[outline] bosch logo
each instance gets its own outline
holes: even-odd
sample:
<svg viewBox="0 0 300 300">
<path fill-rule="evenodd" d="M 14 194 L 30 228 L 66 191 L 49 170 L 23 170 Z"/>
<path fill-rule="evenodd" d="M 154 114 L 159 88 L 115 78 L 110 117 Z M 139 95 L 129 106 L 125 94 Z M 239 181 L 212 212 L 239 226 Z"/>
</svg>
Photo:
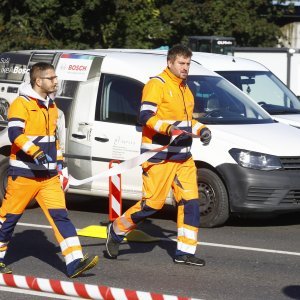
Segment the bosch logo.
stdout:
<svg viewBox="0 0 300 300">
<path fill-rule="evenodd" d="M 21 74 L 25 74 L 29 72 L 29 69 L 21 67 L 15 66 L 16 67 L 12 67 L 2 68 L 0 69 L 0 73 L 8 73 Z"/>
<path fill-rule="evenodd" d="M 13 73 L 24 74 L 28 73 L 29 71 L 29 69 L 23 68 L 21 68 L 17 66 L 15 66 L 13 70 Z"/>
<path fill-rule="evenodd" d="M 79 71 L 85 71 L 87 70 L 87 66 L 79 65 L 69 65 L 68 70 Z"/>
</svg>

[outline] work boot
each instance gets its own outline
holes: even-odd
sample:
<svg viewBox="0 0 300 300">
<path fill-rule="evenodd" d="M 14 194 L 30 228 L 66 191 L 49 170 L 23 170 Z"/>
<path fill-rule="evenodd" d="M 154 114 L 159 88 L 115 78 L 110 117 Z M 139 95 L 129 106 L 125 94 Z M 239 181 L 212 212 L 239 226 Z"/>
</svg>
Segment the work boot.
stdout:
<svg viewBox="0 0 300 300">
<path fill-rule="evenodd" d="M 120 243 L 113 238 L 111 230 L 112 230 L 112 223 L 109 223 L 107 227 L 107 234 L 106 247 L 107 253 L 110 257 L 116 259 L 119 253 L 119 247 Z"/>
<path fill-rule="evenodd" d="M 5 274 L 10 274 L 12 273 L 12 269 L 11 268 L 6 266 L 3 262 L 0 262 L 0 273 Z"/>
<path fill-rule="evenodd" d="M 75 264 L 74 268 L 73 266 L 71 272 L 69 269 L 68 271 L 68 275 L 70 278 L 74 278 L 86 271 L 92 268 L 97 264 L 99 259 L 98 256 L 95 256 L 91 258 L 88 257 L 88 255 L 85 255 L 82 259 L 78 260 L 77 264 Z"/>
<path fill-rule="evenodd" d="M 180 264 L 184 264 L 198 266 L 205 266 L 205 261 L 202 259 L 196 257 L 196 256 L 190 254 L 188 255 L 181 255 L 177 256 L 174 258 L 174 262 Z"/>
</svg>

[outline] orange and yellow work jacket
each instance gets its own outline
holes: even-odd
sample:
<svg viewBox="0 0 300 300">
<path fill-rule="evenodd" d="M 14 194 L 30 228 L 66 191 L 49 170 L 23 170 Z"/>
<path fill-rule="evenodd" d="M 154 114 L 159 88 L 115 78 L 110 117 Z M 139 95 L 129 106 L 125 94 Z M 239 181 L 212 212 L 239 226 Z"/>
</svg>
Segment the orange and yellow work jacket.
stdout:
<svg viewBox="0 0 300 300">
<path fill-rule="evenodd" d="M 27 96 L 19 96 L 14 100 L 9 109 L 8 116 L 8 134 L 12 144 L 10 158 L 10 165 L 8 175 L 13 176 L 20 176 L 34 178 L 48 178 L 57 175 L 57 161 L 62 162 L 63 157 L 59 147 L 59 143 L 56 137 L 56 133 L 58 114 L 58 110 L 54 102 L 49 97 L 48 105 L 42 100 Z M 50 163 L 43 165 L 37 165 L 32 157 L 41 150 L 51 158 Z"/>
<path fill-rule="evenodd" d="M 143 126 L 141 151 L 142 153 L 150 149 L 154 149 L 170 143 L 170 126 L 172 125 L 191 133 L 199 135 L 200 130 L 206 126 L 191 118 L 192 117 L 194 106 L 194 98 L 192 93 L 187 84 L 177 77 L 167 68 L 157 76 L 151 78 L 145 86 L 143 90 L 139 121 Z M 166 149 L 158 153 L 148 161 L 155 162 L 166 160 L 178 161 L 187 159 L 192 156 L 190 150 L 192 143 L 192 138 L 187 135 L 181 135 Z"/>
</svg>

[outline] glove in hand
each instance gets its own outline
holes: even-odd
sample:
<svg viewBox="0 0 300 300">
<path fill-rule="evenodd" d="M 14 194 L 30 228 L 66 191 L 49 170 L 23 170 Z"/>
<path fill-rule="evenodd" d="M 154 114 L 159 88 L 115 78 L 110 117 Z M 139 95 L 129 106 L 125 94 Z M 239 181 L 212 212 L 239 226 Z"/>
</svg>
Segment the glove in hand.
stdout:
<svg viewBox="0 0 300 300">
<path fill-rule="evenodd" d="M 203 128 L 202 130 L 201 128 L 200 135 L 200 139 L 203 144 L 204 145 L 208 145 L 210 142 L 212 136 L 211 135 L 211 131 L 207 128 Z"/>
<path fill-rule="evenodd" d="M 58 160 L 57 163 L 56 171 L 57 170 L 59 172 L 61 172 L 66 166 L 66 165 L 62 160 Z"/>
</svg>

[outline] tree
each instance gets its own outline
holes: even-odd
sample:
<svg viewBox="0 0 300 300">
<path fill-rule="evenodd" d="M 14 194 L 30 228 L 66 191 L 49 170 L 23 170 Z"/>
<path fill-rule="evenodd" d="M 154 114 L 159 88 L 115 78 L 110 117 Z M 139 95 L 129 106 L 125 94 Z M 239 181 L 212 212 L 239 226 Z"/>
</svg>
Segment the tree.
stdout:
<svg viewBox="0 0 300 300">
<path fill-rule="evenodd" d="M 185 41 L 187 36 L 192 35 L 210 35 L 231 36 L 236 38 L 237 42 L 240 46 L 276 46 L 279 38 L 282 34 L 279 27 L 275 23 L 283 14 L 288 9 L 292 10 L 290 5 L 286 7 L 272 4 L 275 1 L 267 0 L 238 0 L 234 1 L 230 0 L 199 1 L 195 0 L 175 0 L 171 2 L 168 1 L 160 7 L 164 21 L 172 23 L 173 34 L 171 42 L 176 42 Z M 284 3 L 285 1 L 277 1 Z M 186 8 L 183 11 L 182 7 Z"/>
<path fill-rule="evenodd" d="M 0 5 L 0 51 L 27 49 L 72 48 L 76 49 L 93 48 L 106 48 L 110 47 L 119 48 L 154 48 L 164 45 L 170 45 L 186 41 L 188 35 L 219 35 L 235 37 L 240 46 L 276 46 L 278 39 L 282 34 L 275 22 L 282 16 L 283 11 L 291 8 L 278 5 L 274 5 L 272 0 L 213 0 L 137 0 L 133 1 L 127 0 L 45 0 L 41 2 L 34 0 L 1 0 Z M 286 1 L 276 1 L 281 3 Z"/>
<path fill-rule="evenodd" d="M 241 0 L 237 1 L 225 0 L 217 0 L 213 1 L 203 1 L 202 5 L 202 18 L 207 21 L 203 25 L 203 29 L 204 35 L 217 35 L 232 36 L 236 38 L 237 42 L 240 46 L 276 46 L 279 38 L 282 34 L 278 25 L 276 25 L 276 21 L 282 16 L 284 9 L 283 7 L 273 5 L 273 1 L 265 0 L 253 0 L 245 1 Z"/>
<path fill-rule="evenodd" d="M 99 30 L 101 25 L 106 21 L 112 10 L 111 1 L 88 0 L 84 2 L 77 0 L 49 0 L 40 2 L 35 0 L 26 0 L 22 2 L 14 0 L 5 0 L 0 3 L 0 37 L 1 41 L 0 48 L 1 51 L 6 50 L 31 49 L 37 48 L 41 49 L 58 48 L 80 48 L 101 47 L 101 34 Z"/>
<path fill-rule="evenodd" d="M 133 1 L 127 0 L 115 0 L 116 8 L 112 20 L 107 24 L 102 27 L 102 32 L 107 38 L 109 29 L 113 29 L 114 34 L 110 35 L 110 39 L 106 38 L 104 45 L 110 47 L 141 48 L 152 48 L 156 46 L 169 41 L 170 31 L 170 25 L 163 22 L 160 16 L 160 10 L 155 6 L 155 2 L 152 0 L 137 0 Z"/>
</svg>

